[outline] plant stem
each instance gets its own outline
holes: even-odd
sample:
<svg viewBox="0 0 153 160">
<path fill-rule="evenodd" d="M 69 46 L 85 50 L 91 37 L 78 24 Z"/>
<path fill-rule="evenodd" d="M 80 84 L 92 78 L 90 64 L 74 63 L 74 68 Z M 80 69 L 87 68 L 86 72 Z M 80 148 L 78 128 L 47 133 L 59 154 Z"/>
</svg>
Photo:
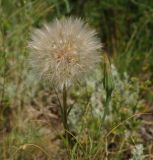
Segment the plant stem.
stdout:
<svg viewBox="0 0 153 160">
<path fill-rule="evenodd" d="M 62 112 L 63 116 L 62 114 L 63 125 L 65 130 L 66 141 L 67 139 L 68 144 L 71 144 L 71 139 L 69 131 L 68 122 L 68 113 L 67 109 L 68 111 L 67 100 L 67 89 L 65 84 L 64 83 L 63 90 L 63 108 Z"/>
<path fill-rule="evenodd" d="M 107 114 L 108 116 L 109 112 L 109 105 L 111 98 L 111 96 L 107 94 L 106 97 L 106 99 L 104 105 L 104 109 L 103 122 L 105 119 Z"/>
</svg>

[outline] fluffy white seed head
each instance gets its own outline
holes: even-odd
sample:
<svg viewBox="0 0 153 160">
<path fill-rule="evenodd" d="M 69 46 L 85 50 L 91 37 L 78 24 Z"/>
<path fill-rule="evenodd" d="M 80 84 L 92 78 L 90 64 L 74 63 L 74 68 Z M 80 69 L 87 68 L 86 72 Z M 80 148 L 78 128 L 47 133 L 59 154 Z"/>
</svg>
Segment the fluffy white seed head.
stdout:
<svg viewBox="0 0 153 160">
<path fill-rule="evenodd" d="M 96 32 L 92 29 L 80 19 L 74 18 L 67 18 L 69 19 L 54 20 L 51 24 L 47 24 L 41 29 L 36 29 L 32 35 L 30 43 L 29 41 L 30 55 L 30 59 L 31 65 L 34 71 L 39 77 L 52 83 L 55 87 L 59 87 L 61 88 L 64 84 L 68 86 L 77 81 L 83 78 L 89 71 L 93 70 L 96 63 L 100 60 L 99 56 L 98 51 L 101 47 L 101 44 L 99 40 L 96 36 Z"/>
</svg>

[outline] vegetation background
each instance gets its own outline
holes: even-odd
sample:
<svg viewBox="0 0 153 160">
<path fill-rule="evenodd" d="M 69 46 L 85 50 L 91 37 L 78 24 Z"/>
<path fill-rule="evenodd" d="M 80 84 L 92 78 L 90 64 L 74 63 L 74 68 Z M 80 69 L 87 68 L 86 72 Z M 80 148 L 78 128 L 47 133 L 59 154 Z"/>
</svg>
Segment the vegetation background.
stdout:
<svg viewBox="0 0 153 160">
<path fill-rule="evenodd" d="M 106 160 L 149 160 L 153 159 L 153 41 L 152 37 L 153 33 L 153 0 L 0 0 L 0 160 L 44 160 L 49 159 L 58 160 Z M 74 104 L 70 120 L 74 134 L 75 146 L 69 150 L 69 157 L 64 146 L 63 139 L 61 135 L 63 129 L 60 122 L 60 114 L 56 94 L 46 86 L 34 80 L 28 68 L 27 61 L 28 52 L 27 45 L 33 28 L 42 26 L 45 22 L 49 22 L 56 18 L 66 17 L 68 16 L 74 16 L 83 18 L 92 27 L 96 29 L 103 44 L 103 52 L 109 56 L 111 60 L 112 75 L 114 80 L 115 86 L 109 105 L 111 111 L 104 122 L 101 118 L 106 94 L 102 81 L 103 77 L 102 70 L 104 69 L 99 66 L 93 79 L 86 82 L 86 84 L 79 87 L 74 87 L 70 94 L 69 104 Z"/>
</svg>

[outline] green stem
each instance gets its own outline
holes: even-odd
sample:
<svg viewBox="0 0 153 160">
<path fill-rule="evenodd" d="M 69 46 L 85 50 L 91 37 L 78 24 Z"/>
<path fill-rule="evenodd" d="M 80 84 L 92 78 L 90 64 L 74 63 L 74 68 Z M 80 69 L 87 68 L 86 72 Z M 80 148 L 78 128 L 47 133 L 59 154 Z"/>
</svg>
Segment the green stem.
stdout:
<svg viewBox="0 0 153 160">
<path fill-rule="evenodd" d="M 105 120 L 107 114 L 108 116 L 109 113 L 109 105 L 111 98 L 111 96 L 107 94 L 106 99 L 104 106 L 104 110 L 103 121 Z"/>
<path fill-rule="evenodd" d="M 66 141 L 67 139 L 68 144 L 71 144 L 71 138 L 69 133 L 68 120 L 68 113 L 67 115 L 68 111 L 67 113 L 68 108 L 67 103 L 67 89 L 65 84 L 63 87 L 63 108 L 62 112 L 63 116 L 62 114 L 63 125 L 65 130 Z"/>
</svg>

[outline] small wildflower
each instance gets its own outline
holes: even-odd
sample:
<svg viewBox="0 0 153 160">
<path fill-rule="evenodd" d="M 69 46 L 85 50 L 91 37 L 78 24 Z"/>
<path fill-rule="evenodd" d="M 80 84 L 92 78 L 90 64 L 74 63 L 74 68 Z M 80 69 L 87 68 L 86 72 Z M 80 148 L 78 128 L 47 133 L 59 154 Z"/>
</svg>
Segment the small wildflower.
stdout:
<svg viewBox="0 0 153 160">
<path fill-rule="evenodd" d="M 83 78 L 84 75 L 93 69 L 96 63 L 100 60 L 99 56 L 98 51 L 101 47 L 101 44 L 99 40 L 96 36 L 95 30 L 90 29 L 88 25 L 84 23 L 81 19 L 73 18 L 67 18 L 69 19 L 54 20 L 51 24 L 47 24 L 41 29 L 36 29 L 32 35 L 31 40 L 29 44 L 30 52 L 30 59 L 31 65 L 35 73 L 41 78 L 50 82 L 56 86 L 61 88 L 65 85 L 68 86 L 77 81 Z"/>
</svg>

